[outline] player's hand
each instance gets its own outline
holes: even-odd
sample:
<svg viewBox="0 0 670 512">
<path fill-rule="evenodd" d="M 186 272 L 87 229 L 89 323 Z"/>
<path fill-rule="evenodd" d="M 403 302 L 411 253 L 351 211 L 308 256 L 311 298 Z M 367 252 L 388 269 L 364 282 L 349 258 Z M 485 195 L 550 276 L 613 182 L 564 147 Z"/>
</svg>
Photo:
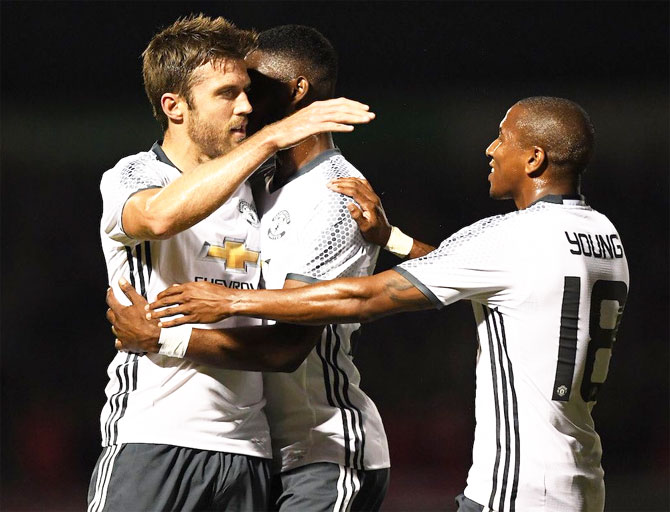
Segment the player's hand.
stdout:
<svg viewBox="0 0 670 512">
<path fill-rule="evenodd" d="M 111 288 L 108 289 L 106 299 L 109 308 L 106 315 L 108 320 L 112 325 L 112 331 L 116 337 L 115 348 L 122 351 L 139 353 L 152 352 L 159 352 L 158 340 L 161 333 L 156 321 L 147 321 L 145 308 L 147 302 L 127 281 L 123 279 L 118 282 L 122 290 L 131 302 L 131 306 L 125 306 L 118 302 Z"/>
<path fill-rule="evenodd" d="M 337 179 L 328 184 L 328 188 L 334 191 L 348 196 L 354 199 L 359 206 L 352 203 L 348 205 L 351 216 L 356 222 L 364 238 L 369 242 L 382 247 L 386 246 L 391 232 L 391 226 L 388 221 L 380 199 L 374 191 L 367 180 L 349 177 Z"/>
<path fill-rule="evenodd" d="M 167 320 L 160 320 L 159 327 L 171 327 L 187 323 L 215 323 L 230 316 L 229 307 L 236 292 L 221 285 L 217 285 L 204 281 L 174 285 L 158 294 L 156 301 L 150 304 L 147 308 L 146 319 L 161 319 L 179 314 L 184 316 Z"/>
<path fill-rule="evenodd" d="M 369 111 L 369 106 L 362 103 L 344 98 L 338 98 L 322 101 L 317 101 L 287 117 L 277 122 L 267 126 L 260 131 L 271 137 L 278 149 L 286 149 L 299 143 L 310 136 L 328 132 L 352 132 L 355 124 L 366 124 L 375 118 L 375 114 Z"/>
</svg>

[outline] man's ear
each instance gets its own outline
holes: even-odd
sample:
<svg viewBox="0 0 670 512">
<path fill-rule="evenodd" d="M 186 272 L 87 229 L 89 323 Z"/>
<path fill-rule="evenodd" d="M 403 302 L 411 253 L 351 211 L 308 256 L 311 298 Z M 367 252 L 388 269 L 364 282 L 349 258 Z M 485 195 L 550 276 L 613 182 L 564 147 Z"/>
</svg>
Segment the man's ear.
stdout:
<svg viewBox="0 0 670 512">
<path fill-rule="evenodd" d="M 291 104 L 296 105 L 300 103 L 304 98 L 306 98 L 310 90 L 310 84 L 308 80 L 304 76 L 300 76 L 291 82 L 292 89 L 291 94 Z"/>
<path fill-rule="evenodd" d="M 175 93 L 164 93 L 161 98 L 161 108 L 170 121 L 177 124 L 182 124 L 184 117 L 184 113 L 187 107 L 186 103 L 180 95 Z"/>
<path fill-rule="evenodd" d="M 530 177 L 536 177 L 542 174 L 546 168 L 548 163 L 544 149 L 538 146 L 533 146 L 529 152 L 525 164 L 525 172 Z"/>
</svg>

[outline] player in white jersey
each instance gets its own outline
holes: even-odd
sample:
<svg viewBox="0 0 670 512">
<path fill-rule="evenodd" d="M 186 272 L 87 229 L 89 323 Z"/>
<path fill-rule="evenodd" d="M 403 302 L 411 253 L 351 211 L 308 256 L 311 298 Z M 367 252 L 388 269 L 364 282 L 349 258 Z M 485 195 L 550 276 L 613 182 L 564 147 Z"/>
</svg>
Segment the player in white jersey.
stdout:
<svg viewBox="0 0 670 512">
<path fill-rule="evenodd" d="M 360 388 L 360 375 L 354 363 L 351 336 L 361 325 L 357 324 L 332 324 L 323 329 L 320 340 L 304 361 L 293 373 L 264 373 L 266 411 L 271 428 L 275 473 L 272 496 L 278 510 L 375 510 L 381 503 L 388 480 L 388 471 L 381 472 L 373 479 L 374 471 L 389 468 L 388 446 L 381 419 L 375 405 Z M 378 248 L 364 240 L 347 210 L 349 199 L 328 189 L 327 183 L 337 177 L 363 177 L 336 149 L 328 149 L 301 167 L 283 183 L 280 170 L 266 180 L 255 194 L 261 219 L 263 278 L 265 288 L 276 289 L 340 277 L 370 275 L 374 269 Z M 369 499 L 372 492 L 376 497 L 371 503 L 356 500 L 360 491 Z M 281 154 L 278 165 L 289 158 Z"/>
<path fill-rule="evenodd" d="M 301 338 L 316 346 L 307 356 L 302 349 L 292 358 L 297 369 L 290 373 L 265 373 L 264 383 L 274 456 L 273 503 L 278 510 L 377 510 L 381 504 L 389 481 L 389 457 L 386 437 L 380 416 L 374 404 L 360 388 L 360 376 L 353 362 L 351 336 L 361 325 L 357 324 L 333 325 L 315 329 L 296 326 L 276 326 L 256 331 L 267 336 L 264 350 L 278 352 L 286 335 L 292 337 L 289 352 Z M 275 171 L 259 181 L 254 193 L 261 215 L 263 278 L 266 288 L 294 287 L 343 276 L 364 276 L 373 273 L 379 247 L 364 240 L 347 210 L 350 199 L 327 188 L 327 184 L 334 178 L 363 176 L 335 149 L 331 134 L 325 133 L 311 138 L 288 150 L 277 153 Z M 309 27 L 290 25 L 267 30 L 259 35 L 258 48 L 247 59 L 252 78 L 254 113 L 249 123 L 261 126 L 305 107 L 317 100 L 332 97 L 337 71 L 337 57 L 330 43 L 317 31 Z M 258 350 L 258 333 L 254 335 L 254 344 L 246 337 L 250 332 L 228 330 L 221 336 L 234 339 L 237 347 L 253 346 L 245 357 L 251 367 Z M 184 356 L 228 368 L 231 360 L 219 351 L 209 354 L 187 351 Z M 136 350 L 157 350 L 155 339 L 153 346 L 134 346 Z M 125 331 L 118 323 L 125 313 L 118 312 L 117 331 Z M 204 333 L 210 340 L 215 333 L 194 332 L 194 338 Z M 263 364 L 263 358 L 257 358 L 257 365 Z"/>
<path fill-rule="evenodd" d="M 479 346 L 476 373 L 476 425 L 473 460 L 464 494 L 458 497 L 459 511 L 598 511 L 604 509 L 604 489 L 600 442 L 590 413 L 605 379 L 620 318 L 626 301 L 629 279 L 625 255 L 618 232 L 606 217 L 590 208 L 579 194 L 580 177 L 589 160 L 593 144 L 593 129 L 587 114 L 575 103 L 559 98 L 537 97 L 521 100 L 508 111 L 501 124 L 499 136 L 485 151 L 491 159 L 490 194 L 494 199 L 512 198 L 520 211 L 485 219 L 455 233 L 429 254 L 372 277 L 340 279 L 295 290 L 246 292 L 218 290 L 194 282 L 166 290 L 152 306 L 154 317 L 180 312 L 185 318 L 161 324 L 166 327 L 185 321 L 208 321 L 232 315 L 256 316 L 300 323 L 369 320 L 392 313 L 439 307 L 467 298 L 472 303 L 478 328 Z M 342 180 L 332 188 L 345 192 L 352 184 Z M 177 303 L 161 313 L 154 310 Z M 207 303 L 196 298 L 207 295 Z"/>
<path fill-rule="evenodd" d="M 264 380 L 267 413 L 271 428 L 274 466 L 272 497 L 277 510 L 377 510 L 381 504 L 388 482 L 389 455 L 385 432 L 376 406 L 359 387 L 360 375 L 353 361 L 352 335 L 360 324 L 333 324 L 325 327 L 316 346 L 293 373 L 265 373 Z M 365 241 L 347 210 L 350 199 L 327 188 L 327 184 L 334 178 L 363 176 L 334 147 L 331 134 L 321 134 L 277 155 L 275 172 L 253 189 L 261 217 L 263 279 L 265 288 L 278 289 L 346 276 L 363 276 L 373 274 L 379 247 Z M 259 46 L 247 59 L 255 89 L 252 98 L 261 119 L 250 119 L 262 125 L 317 100 L 332 97 L 337 74 L 337 57 L 332 45 L 317 31 L 305 26 L 286 25 L 259 34 Z M 258 96 L 270 102 L 255 101 Z"/>
<path fill-rule="evenodd" d="M 129 280 L 149 300 L 168 284 L 183 280 L 200 280 L 243 289 L 257 288 L 260 275 L 259 221 L 246 178 L 274 152 L 323 131 L 350 131 L 349 123 L 366 122 L 371 118 L 365 106 L 346 100 L 316 103 L 310 110 L 266 128 L 245 142 L 247 118 L 252 109 L 245 94 L 250 84 L 243 58 L 256 44 L 256 34 L 238 29 L 222 18 L 212 19 L 200 15 L 182 19 L 155 35 L 143 55 L 145 87 L 156 116 L 165 130 L 162 144 L 156 143 L 150 151 L 124 158 L 102 177 L 103 214 L 100 229 L 110 284 L 115 285 L 121 277 Z M 260 373 L 223 370 L 179 358 L 178 330 L 165 329 L 159 354 L 117 354 L 108 369 L 107 402 L 101 414 L 102 454 L 92 476 L 89 492 L 89 510 L 212 509 L 256 510 L 266 507 L 270 445 Z M 256 322 L 225 321 L 205 328 L 247 325 Z"/>
</svg>

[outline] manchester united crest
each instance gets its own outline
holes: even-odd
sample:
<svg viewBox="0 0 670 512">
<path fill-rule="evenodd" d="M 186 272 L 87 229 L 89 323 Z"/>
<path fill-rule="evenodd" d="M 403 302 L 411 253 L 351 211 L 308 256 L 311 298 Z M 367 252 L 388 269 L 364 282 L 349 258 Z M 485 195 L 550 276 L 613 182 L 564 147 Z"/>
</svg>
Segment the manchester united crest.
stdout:
<svg viewBox="0 0 670 512">
<path fill-rule="evenodd" d="M 278 239 L 284 236 L 286 232 L 288 224 L 290 224 L 290 216 L 288 210 L 282 210 L 273 217 L 271 221 L 271 224 L 268 230 L 268 237 L 274 240 Z"/>
<path fill-rule="evenodd" d="M 259 219 L 254 205 L 247 202 L 243 200 L 240 200 L 238 206 L 238 210 L 240 213 L 248 223 L 255 227 L 259 226 Z"/>
</svg>

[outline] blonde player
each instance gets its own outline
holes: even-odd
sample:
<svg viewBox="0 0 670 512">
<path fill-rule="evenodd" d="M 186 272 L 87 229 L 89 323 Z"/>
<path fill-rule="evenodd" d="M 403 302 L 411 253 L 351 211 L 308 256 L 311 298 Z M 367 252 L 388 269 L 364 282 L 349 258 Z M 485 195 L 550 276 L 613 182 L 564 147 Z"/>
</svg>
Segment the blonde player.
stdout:
<svg viewBox="0 0 670 512">
<path fill-rule="evenodd" d="M 250 83 L 243 57 L 256 46 L 256 34 L 238 29 L 222 18 L 211 19 L 201 15 L 182 19 L 155 35 L 144 53 L 143 73 L 146 91 L 156 116 L 164 130 L 163 140 L 149 150 L 124 158 L 102 177 L 103 212 L 100 231 L 110 284 L 115 286 L 120 277 L 134 284 L 143 296 L 150 299 L 171 282 L 186 280 L 219 281 L 222 285 L 244 289 L 257 288 L 260 275 L 260 247 L 259 222 L 246 178 L 273 153 L 323 131 L 351 131 L 351 123 L 368 122 L 373 118 L 366 106 L 343 99 L 314 103 L 293 117 L 280 121 L 246 140 L 247 117 L 253 111 L 246 95 Z M 102 452 L 91 479 L 88 499 L 89 511 L 116 510 L 205 510 L 218 509 L 257 510 L 266 507 L 271 449 L 260 373 L 223 370 L 183 359 L 178 329 L 164 329 L 159 352 L 145 356 L 118 353 L 108 368 L 107 400 L 101 414 Z M 205 328 L 257 323 L 225 320 Z"/>
</svg>

